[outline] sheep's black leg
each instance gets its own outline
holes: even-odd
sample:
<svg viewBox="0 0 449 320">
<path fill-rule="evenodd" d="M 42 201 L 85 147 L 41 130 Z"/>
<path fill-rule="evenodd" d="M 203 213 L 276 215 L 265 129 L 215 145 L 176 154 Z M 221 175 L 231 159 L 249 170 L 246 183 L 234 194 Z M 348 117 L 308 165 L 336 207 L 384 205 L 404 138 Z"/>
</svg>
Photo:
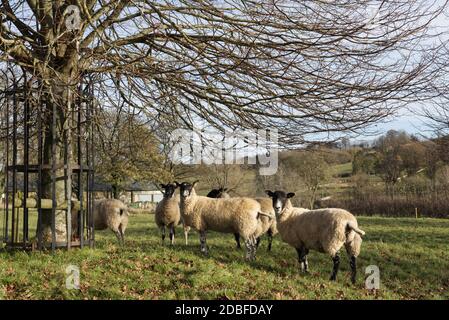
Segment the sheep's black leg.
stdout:
<svg viewBox="0 0 449 320">
<path fill-rule="evenodd" d="M 161 229 L 162 241 L 162 245 L 164 244 L 165 236 L 165 226 L 162 226 Z"/>
<path fill-rule="evenodd" d="M 237 245 L 237 249 L 241 249 L 240 239 L 240 235 L 238 233 L 234 233 L 235 240 Z"/>
<path fill-rule="evenodd" d="M 267 251 L 271 251 L 272 246 L 273 234 L 272 230 L 270 228 L 267 233 L 268 237 L 268 247 Z"/>
<path fill-rule="evenodd" d="M 201 248 L 201 252 L 207 255 L 208 253 L 208 251 L 206 241 L 206 231 L 200 231 L 200 240 Z"/>
<path fill-rule="evenodd" d="M 308 272 L 308 267 L 307 256 L 308 252 L 309 252 L 307 248 L 302 247 L 300 248 L 296 248 L 298 256 L 298 260 L 302 272 Z"/>
<path fill-rule="evenodd" d="M 356 258 L 355 256 L 351 256 L 350 259 L 351 277 L 351 281 L 354 285 L 356 281 L 357 268 L 356 263 Z"/>
<path fill-rule="evenodd" d="M 338 252 L 337 252 L 333 258 L 332 256 L 333 264 L 333 269 L 332 274 L 330 280 L 335 281 L 336 279 L 337 274 L 339 269 L 340 259 Z"/>
<path fill-rule="evenodd" d="M 261 237 L 257 237 L 256 240 L 256 246 L 258 249 L 261 239 Z"/>
<path fill-rule="evenodd" d="M 304 272 L 307 273 L 308 273 L 308 262 L 307 257 L 308 249 L 306 249 L 307 251 L 306 250 L 306 255 L 304 257 L 304 262 L 303 260 L 304 268 Z"/>
<path fill-rule="evenodd" d="M 173 245 L 174 245 L 174 244 L 175 228 L 174 225 L 170 226 L 170 235 L 169 233 L 170 239 L 170 244 Z"/>
</svg>

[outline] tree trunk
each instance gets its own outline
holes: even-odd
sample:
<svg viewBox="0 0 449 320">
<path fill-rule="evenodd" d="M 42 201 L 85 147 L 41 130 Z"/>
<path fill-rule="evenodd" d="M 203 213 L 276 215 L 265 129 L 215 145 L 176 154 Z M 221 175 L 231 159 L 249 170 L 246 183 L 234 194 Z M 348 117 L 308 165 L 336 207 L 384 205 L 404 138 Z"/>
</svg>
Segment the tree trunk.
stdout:
<svg viewBox="0 0 449 320">
<path fill-rule="evenodd" d="M 53 193 L 52 181 L 55 177 L 55 199 L 58 204 L 71 199 L 71 180 L 67 180 L 64 164 L 71 162 L 73 149 L 70 129 L 70 95 L 72 82 L 69 80 L 74 78 L 70 71 L 74 70 L 69 67 L 67 72 L 59 72 L 55 74 L 52 73 L 45 78 L 51 80 L 44 82 L 45 101 L 43 123 L 44 134 L 43 147 L 43 163 L 51 168 L 54 161 L 56 167 L 55 176 L 53 177 L 53 170 L 47 169 L 42 171 L 42 197 L 46 199 L 52 199 Z M 67 241 L 67 210 L 56 210 L 55 215 L 55 239 L 57 243 Z M 52 241 L 52 210 L 42 210 L 42 240 L 47 247 Z"/>
<path fill-rule="evenodd" d="M 118 185 L 113 184 L 112 186 L 112 190 L 113 198 L 115 199 L 119 199 L 119 195 L 120 193 Z"/>
<path fill-rule="evenodd" d="M 59 104 L 48 97 L 45 110 L 44 127 L 45 132 L 43 150 L 43 160 L 45 165 L 51 166 L 53 161 L 53 151 L 54 153 L 56 167 L 60 168 L 56 170 L 55 197 L 57 203 L 63 203 L 66 195 L 66 186 L 63 167 L 61 168 L 64 162 L 64 150 L 68 147 L 64 145 L 63 132 L 62 128 L 65 120 L 65 113 Z M 56 210 L 55 217 L 55 237 L 56 242 L 65 242 L 67 235 L 66 210 Z M 51 243 L 52 239 L 52 209 L 43 211 L 42 218 L 42 238 L 45 244 Z M 52 199 L 53 191 L 52 184 L 53 174 L 53 170 L 43 170 L 42 177 L 42 196 L 46 199 Z M 53 107 L 56 107 L 56 127 L 53 129 Z"/>
</svg>

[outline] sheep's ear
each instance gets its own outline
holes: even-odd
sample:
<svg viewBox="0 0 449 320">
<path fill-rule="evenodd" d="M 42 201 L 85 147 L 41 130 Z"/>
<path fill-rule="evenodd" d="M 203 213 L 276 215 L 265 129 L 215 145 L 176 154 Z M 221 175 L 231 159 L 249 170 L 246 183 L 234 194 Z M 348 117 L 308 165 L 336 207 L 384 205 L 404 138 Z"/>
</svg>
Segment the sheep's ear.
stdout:
<svg viewBox="0 0 449 320">
<path fill-rule="evenodd" d="M 174 185 L 175 183 L 176 187 L 179 187 L 181 184 L 179 182 L 175 181 L 174 180 Z"/>
<path fill-rule="evenodd" d="M 228 190 L 228 188 L 223 188 L 223 192 L 227 192 Z"/>
<path fill-rule="evenodd" d="M 291 192 L 287 194 L 287 198 L 291 198 L 295 196 L 295 195 L 296 194 Z"/>
<path fill-rule="evenodd" d="M 165 189 L 166 187 L 166 185 L 161 183 L 160 186 L 161 188 Z"/>
<path fill-rule="evenodd" d="M 273 197 L 274 195 L 274 193 L 270 190 L 265 190 L 265 192 L 269 197 Z"/>
<path fill-rule="evenodd" d="M 196 187 L 194 186 L 200 181 L 198 180 L 197 180 L 192 183 L 192 187 Z"/>
</svg>

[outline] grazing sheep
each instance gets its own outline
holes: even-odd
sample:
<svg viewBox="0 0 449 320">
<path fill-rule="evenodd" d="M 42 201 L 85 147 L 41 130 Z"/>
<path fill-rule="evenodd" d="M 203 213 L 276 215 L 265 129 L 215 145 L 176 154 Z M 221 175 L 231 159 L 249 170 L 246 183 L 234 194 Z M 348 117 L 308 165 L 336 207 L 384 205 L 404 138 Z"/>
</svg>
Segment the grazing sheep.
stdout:
<svg viewBox="0 0 449 320">
<path fill-rule="evenodd" d="M 255 198 L 261 205 L 261 211 L 265 213 L 270 214 L 273 218 L 267 216 L 261 215 L 260 217 L 260 221 L 257 233 L 256 242 L 256 246 L 259 246 L 261 236 L 266 233 L 268 237 L 268 251 L 271 251 L 272 245 L 272 240 L 273 236 L 277 233 L 275 216 L 274 211 L 272 205 L 272 200 L 269 198 Z M 227 188 L 220 188 L 218 189 L 212 189 L 207 195 L 207 197 L 214 198 L 230 198 L 230 196 L 227 192 Z M 241 248 L 240 239 L 240 235 L 236 232 L 234 235 L 237 247 L 239 249 Z"/>
<path fill-rule="evenodd" d="M 119 200 L 113 199 L 104 199 L 102 200 L 94 201 L 94 211 L 93 209 L 95 229 L 98 230 L 104 230 L 108 228 L 114 232 L 118 239 L 119 243 L 124 244 L 125 239 L 124 238 L 125 231 L 128 223 L 128 207 L 124 203 Z"/>
<path fill-rule="evenodd" d="M 128 208 L 122 201 L 115 199 L 102 199 L 93 201 L 93 207 L 94 229 L 99 230 L 111 229 L 117 237 L 119 244 L 123 245 L 125 240 L 124 238 L 125 232 L 128 222 Z M 79 211 L 74 210 L 72 213 L 72 229 L 75 237 L 77 236 Z"/>
<path fill-rule="evenodd" d="M 174 195 L 177 185 L 168 183 L 170 184 L 160 184 L 161 188 L 164 190 L 163 199 L 157 204 L 155 212 L 155 221 L 158 227 L 160 228 L 162 236 L 162 244 L 164 244 L 166 228 L 169 228 L 170 244 L 174 245 L 175 227 L 180 223 L 181 219 L 179 207 L 179 202 L 180 200 L 179 195 Z"/>
<path fill-rule="evenodd" d="M 282 191 L 277 191 L 273 192 L 267 189 L 266 193 L 272 198 L 273 207 L 276 215 L 278 231 L 283 241 L 296 248 L 300 265 L 302 271 L 307 272 L 308 268 L 307 255 L 310 249 L 330 254 L 333 261 L 333 270 L 330 280 L 336 280 L 340 262 L 339 251 L 344 244 L 348 255 L 350 259 L 351 277 L 352 284 L 356 282 L 356 259 L 360 252 L 360 248 L 362 240 L 360 237 L 366 233 L 358 228 L 357 220 L 352 214 L 345 210 L 341 209 L 331 208 L 312 210 L 293 207 L 289 199 L 295 195 L 294 193 L 286 193 Z"/>
<path fill-rule="evenodd" d="M 206 243 L 206 232 L 210 230 L 225 233 L 237 233 L 244 238 L 247 250 L 246 258 L 254 261 L 256 252 L 256 245 L 255 234 L 261 212 L 261 205 L 256 201 L 249 198 L 210 198 L 197 195 L 194 187 L 198 181 L 196 181 L 192 184 L 187 182 L 180 183 L 174 182 L 180 186 L 180 194 L 181 198 L 180 205 L 181 214 L 186 224 L 198 230 L 200 234 L 201 252 L 207 255 L 208 251 Z"/>
</svg>

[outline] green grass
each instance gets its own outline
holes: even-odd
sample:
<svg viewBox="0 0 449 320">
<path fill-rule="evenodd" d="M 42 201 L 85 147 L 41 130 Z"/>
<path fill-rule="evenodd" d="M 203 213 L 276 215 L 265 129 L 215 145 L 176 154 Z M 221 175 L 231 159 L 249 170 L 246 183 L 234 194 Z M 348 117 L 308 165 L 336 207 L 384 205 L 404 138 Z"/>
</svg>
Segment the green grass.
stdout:
<svg viewBox="0 0 449 320">
<path fill-rule="evenodd" d="M 209 234 L 210 257 L 204 257 L 199 252 L 198 235 L 192 231 L 188 247 L 183 244 L 180 227 L 178 231 L 177 244 L 173 247 L 161 246 L 159 235 L 151 215 L 130 216 L 130 223 L 127 233 L 127 244 L 125 248 L 119 248 L 111 231 L 97 232 L 97 248 L 50 253 L 0 252 L 0 299 L 7 299 L 219 299 L 223 298 L 240 299 L 449 299 L 449 220 L 366 217 L 359 217 L 359 224 L 366 232 L 359 261 L 358 283 L 354 286 L 349 283 L 348 258 L 343 253 L 341 268 L 337 282 L 333 283 L 328 280 L 332 266 L 331 259 L 325 254 L 311 252 L 309 256 L 310 274 L 305 275 L 299 274 L 295 250 L 280 241 L 279 236 L 275 238 L 272 253 L 266 252 L 266 242 L 262 241 L 257 261 L 248 263 L 243 260 L 244 251 L 235 249 L 232 235 Z M 372 263 L 380 267 L 381 289 L 375 292 L 364 289 L 364 268 Z M 69 264 L 78 265 L 81 271 L 80 290 L 65 290 L 65 269 Z"/>
<path fill-rule="evenodd" d="M 348 162 L 348 163 L 334 165 L 330 167 L 330 171 L 331 175 L 337 177 L 345 175 L 351 175 L 352 173 L 353 168 L 352 167 L 352 162 Z"/>
</svg>

